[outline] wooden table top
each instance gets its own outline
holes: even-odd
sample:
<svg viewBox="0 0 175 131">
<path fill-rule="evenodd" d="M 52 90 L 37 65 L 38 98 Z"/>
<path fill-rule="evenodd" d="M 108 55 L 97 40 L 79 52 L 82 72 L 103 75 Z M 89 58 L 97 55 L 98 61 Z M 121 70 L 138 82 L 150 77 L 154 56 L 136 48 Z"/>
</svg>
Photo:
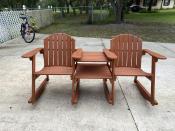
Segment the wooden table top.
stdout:
<svg viewBox="0 0 175 131">
<path fill-rule="evenodd" d="M 102 52 L 83 52 L 83 56 L 82 57 L 79 61 L 80 62 L 108 62 L 107 58 L 106 58 L 104 53 Z"/>
</svg>

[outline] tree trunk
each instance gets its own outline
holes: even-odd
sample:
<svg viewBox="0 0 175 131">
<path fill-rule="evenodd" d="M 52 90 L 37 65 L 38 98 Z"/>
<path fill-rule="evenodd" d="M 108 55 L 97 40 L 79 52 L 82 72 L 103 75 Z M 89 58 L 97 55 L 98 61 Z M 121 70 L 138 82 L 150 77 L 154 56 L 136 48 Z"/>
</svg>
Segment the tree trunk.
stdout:
<svg viewBox="0 0 175 131">
<path fill-rule="evenodd" d="M 91 1 L 88 6 L 88 24 L 92 24 L 93 22 L 93 5 L 92 1 Z"/>
<path fill-rule="evenodd" d="M 80 9 L 80 14 L 82 14 L 82 10 L 83 2 L 84 1 L 80 0 L 80 6 L 79 11 Z"/>
<path fill-rule="evenodd" d="M 148 11 L 151 11 L 152 9 L 153 0 L 150 0 L 148 6 Z"/>
<path fill-rule="evenodd" d="M 136 0 L 136 5 L 140 5 L 140 0 Z"/>
<path fill-rule="evenodd" d="M 61 16 L 64 17 L 65 17 L 64 9 L 62 7 L 61 9 Z"/>
<path fill-rule="evenodd" d="M 86 14 L 88 14 L 89 6 L 88 8 L 89 3 L 88 0 L 86 0 L 86 6 L 85 4 L 86 8 L 85 6 L 86 10 Z"/>
<path fill-rule="evenodd" d="M 69 2 L 66 0 L 66 4 L 67 14 L 69 14 Z"/>
<path fill-rule="evenodd" d="M 123 11 L 122 7 L 118 7 L 117 9 L 116 18 L 116 22 L 117 24 L 121 24 L 123 21 Z"/>
<path fill-rule="evenodd" d="M 113 8 L 116 19 L 115 17 L 116 21 L 116 23 L 119 24 L 123 22 L 124 18 L 124 12 L 123 9 L 124 11 L 123 5 L 124 7 L 123 2 L 122 0 L 118 0 L 114 1 L 116 0 L 111 0 L 111 4 Z"/>
<path fill-rule="evenodd" d="M 63 8 L 65 4 L 65 1 L 61 0 L 57 0 L 60 4 L 61 8 L 60 9 L 62 18 L 63 17 L 65 17 L 65 15 L 64 8 Z"/>
<path fill-rule="evenodd" d="M 70 4 L 73 10 L 73 14 L 76 15 L 76 10 L 71 0 L 70 3 Z"/>
</svg>

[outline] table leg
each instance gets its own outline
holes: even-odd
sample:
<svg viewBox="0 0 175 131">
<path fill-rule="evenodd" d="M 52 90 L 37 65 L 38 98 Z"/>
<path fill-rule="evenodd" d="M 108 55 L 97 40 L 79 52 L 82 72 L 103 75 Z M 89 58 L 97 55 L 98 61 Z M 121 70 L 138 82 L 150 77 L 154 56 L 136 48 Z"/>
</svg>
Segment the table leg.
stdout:
<svg viewBox="0 0 175 131">
<path fill-rule="evenodd" d="M 115 91 L 114 86 L 115 88 L 114 80 L 110 80 L 111 85 L 112 83 L 112 88 L 111 93 L 109 90 L 107 84 L 107 79 L 103 79 L 104 89 L 105 95 L 108 102 L 110 104 L 114 105 L 114 100 L 115 94 L 114 96 Z"/>
<path fill-rule="evenodd" d="M 80 79 L 77 79 L 73 78 L 72 81 L 72 101 L 71 99 L 72 103 L 73 104 L 77 104 L 79 95 L 79 87 Z"/>
</svg>

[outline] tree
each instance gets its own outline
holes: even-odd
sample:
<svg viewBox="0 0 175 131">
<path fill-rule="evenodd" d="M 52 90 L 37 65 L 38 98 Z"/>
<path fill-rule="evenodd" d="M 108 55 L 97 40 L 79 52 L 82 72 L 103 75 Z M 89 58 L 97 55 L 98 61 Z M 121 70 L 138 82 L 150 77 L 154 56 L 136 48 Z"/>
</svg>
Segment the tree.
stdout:
<svg viewBox="0 0 175 131">
<path fill-rule="evenodd" d="M 148 11 L 151 11 L 152 10 L 153 0 L 149 0 L 148 7 Z"/>
<path fill-rule="evenodd" d="M 82 9 L 83 4 L 83 0 L 80 0 L 79 5 L 80 5 L 80 9 L 78 10 L 80 10 L 80 14 L 82 14 L 82 11 L 83 7 Z"/>
<path fill-rule="evenodd" d="M 111 6 L 113 7 L 114 13 L 116 19 L 116 23 L 120 24 L 121 23 L 124 21 L 124 8 L 125 4 L 124 6 L 124 0 L 111 0 Z"/>
<path fill-rule="evenodd" d="M 39 0 L 0 0 L 1 8 L 3 7 L 4 8 L 22 8 L 22 5 L 26 5 L 26 6 L 31 8 L 36 7 L 36 5 Z"/>
</svg>

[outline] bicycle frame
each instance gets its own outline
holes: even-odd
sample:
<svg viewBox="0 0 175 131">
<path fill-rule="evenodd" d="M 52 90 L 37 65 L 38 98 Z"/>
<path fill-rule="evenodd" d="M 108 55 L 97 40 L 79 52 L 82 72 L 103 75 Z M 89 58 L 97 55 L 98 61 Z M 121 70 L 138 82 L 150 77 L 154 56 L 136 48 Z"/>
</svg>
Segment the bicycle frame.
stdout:
<svg viewBox="0 0 175 131">
<path fill-rule="evenodd" d="M 28 20 L 27 16 L 26 18 L 22 20 L 24 21 L 21 25 L 21 35 L 23 36 L 26 32 L 23 31 L 27 31 L 29 26 Z"/>
<path fill-rule="evenodd" d="M 23 15 L 19 17 L 22 19 L 23 19 L 23 21 L 21 25 L 21 30 L 20 30 L 22 38 L 24 39 L 26 43 L 30 43 L 34 40 L 35 36 L 35 32 L 33 28 L 29 25 L 28 18 L 29 20 L 30 16 L 28 16 L 25 14 L 20 14 Z M 32 36 L 31 39 L 26 39 L 28 36 L 32 35 L 30 36 Z"/>
</svg>

